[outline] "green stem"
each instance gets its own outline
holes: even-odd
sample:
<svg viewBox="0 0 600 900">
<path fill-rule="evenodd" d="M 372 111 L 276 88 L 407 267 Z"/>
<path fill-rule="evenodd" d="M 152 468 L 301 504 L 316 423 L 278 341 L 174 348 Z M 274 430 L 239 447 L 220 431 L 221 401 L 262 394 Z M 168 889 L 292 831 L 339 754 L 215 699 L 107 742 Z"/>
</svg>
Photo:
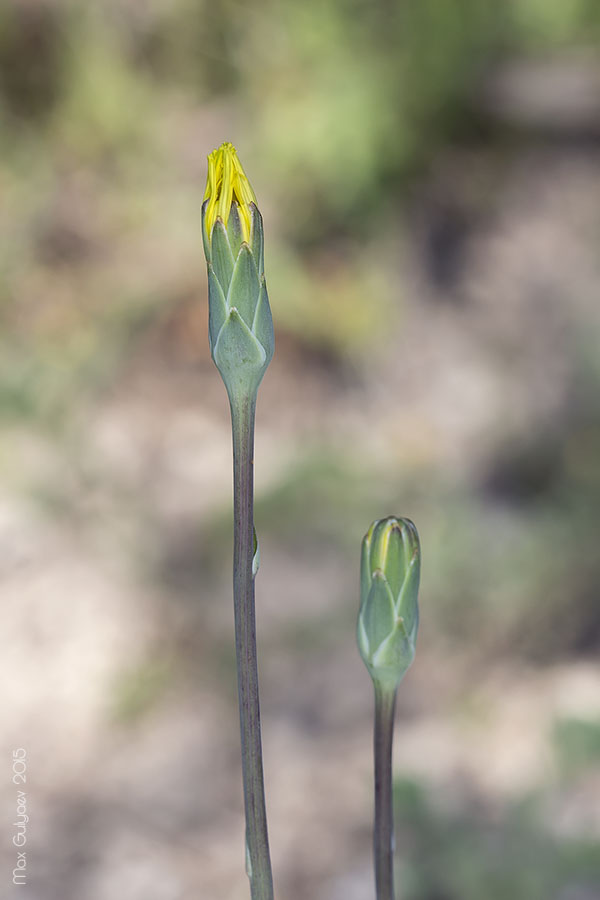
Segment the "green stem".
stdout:
<svg viewBox="0 0 600 900">
<path fill-rule="evenodd" d="M 393 825 L 392 764 L 392 753 L 396 689 L 383 686 L 375 681 L 374 764 L 374 782 L 375 804 L 373 841 L 376 894 L 377 900 L 394 900 L 393 855 L 394 844 Z"/>
<path fill-rule="evenodd" d="M 234 590 L 235 634 L 244 795 L 246 822 L 246 861 L 252 900 L 274 900 L 266 815 L 262 757 L 256 641 L 253 562 L 254 552 L 253 497 L 253 454 L 256 395 L 231 400 L 234 473 Z"/>
</svg>

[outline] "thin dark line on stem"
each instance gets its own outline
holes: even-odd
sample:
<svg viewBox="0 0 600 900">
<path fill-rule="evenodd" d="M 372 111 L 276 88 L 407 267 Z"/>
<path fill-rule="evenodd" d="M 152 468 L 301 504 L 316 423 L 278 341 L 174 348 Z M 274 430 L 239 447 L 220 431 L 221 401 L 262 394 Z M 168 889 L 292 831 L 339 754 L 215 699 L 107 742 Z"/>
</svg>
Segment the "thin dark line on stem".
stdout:
<svg viewBox="0 0 600 900">
<path fill-rule="evenodd" d="M 274 900 L 266 814 L 262 754 L 256 639 L 253 561 L 254 551 L 253 500 L 253 447 L 254 443 L 255 395 L 231 401 L 234 471 L 234 591 L 235 633 L 245 813 L 246 817 L 246 853 L 252 900 Z"/>
<path fill-rule="evenodd" d="M 394 900 L 393 852 L 394 846 L 393 811 L 392 776 L 392 755 L 396 689 L 386 688 L 375 682 L 374 758 L 374 790 L 375 798 L 373 843 L 376 892 L 377 900 Z"/>
</svg>

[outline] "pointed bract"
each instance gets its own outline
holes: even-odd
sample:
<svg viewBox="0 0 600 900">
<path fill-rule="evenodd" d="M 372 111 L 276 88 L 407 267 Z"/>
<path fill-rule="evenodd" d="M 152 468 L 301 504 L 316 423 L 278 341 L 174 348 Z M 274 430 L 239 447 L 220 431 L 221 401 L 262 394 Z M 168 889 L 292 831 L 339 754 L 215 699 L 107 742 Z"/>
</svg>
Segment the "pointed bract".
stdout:
<svg viewBox="0 0 600 900">
<path fill-rule="evenodd" d="M 396 617 L 393 597 L 384 575 L 376 572 L 368 595 L 361 611 L 365 632 L 368 636 L 369 646 L 377 649 L 394 628 Z"/>
<path fill-rule="evenodd" d="M 252 222 L 250 244 L 253 255 L 255 259 L 259 276 L 264 276 L 264 234 L 262 217 L 255 203 L 251 203 L 250 208 L 251 218 Z"/>
<path fill-rule="evenodd" d="M 266 357 L 264 349 L 257 340 L 235 308 L 232 308 L 219 334 L 213 353 L 213 358 L 232 397 L 241 397 L 246 389 L 255 394 L 266 368 Z"/>
<path fill-rule="evenodd" d="M 256 266 L 252 254 L 248 245 L 244 243 L 241 247 L 231 277 L 227 299 L 229 307 L 235 306 L 247 325 L 252 329 L 255 313 L 260 291 L 260 285 Z"/>
<path fill-rule="evenodd" d="M 227 226 L 227 231 L 233 256 L 236 258 L 239 253 L 242 244 L 246 239 L 242 221 L 240 215 L 238 204 L 234 201 L 231 206 L 231 209 Z"/>
<path fill-rule="evenodd" d="M 224 294 L 227 296 L 229 286 L 235 264 L 235 260 L 232 252 L 228 234 L 222 221 L 217 219 L 210 235 L 210 246 L 211 250 L 209 262 L 212 264 L 215 274 L 220 284 Z"/>
<path fill-rule="evenodd" d="M 265 349 L 267 364 L 272 360 L 274 349 L 274 333 L 272 316 L 267 293 L 266 283 L 263 277 L 258 300 L 252 325 L 252 329 L 257 339 Z"/>
<path fill-rule="evenodd" d="M 208 265 L 209 294 L 209 341 L 212 353 L 216 344 L 219 333 L 228 315 L 228 310 L 225 295 L 211 265 Z"/>
</svg>

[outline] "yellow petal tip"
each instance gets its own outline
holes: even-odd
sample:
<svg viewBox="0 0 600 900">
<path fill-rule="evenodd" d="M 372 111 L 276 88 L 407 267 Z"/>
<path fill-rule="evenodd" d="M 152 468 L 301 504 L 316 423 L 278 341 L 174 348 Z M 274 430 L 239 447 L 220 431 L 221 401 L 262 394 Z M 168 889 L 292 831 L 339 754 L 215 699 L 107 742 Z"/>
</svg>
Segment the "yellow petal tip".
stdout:
<svg viewBox="0 0 600 900">
<path fill-rule="evenodd" d="M 249 242 L 252 224 L 251 202 L 256 205 L 256 198 L 238 157 L 235 147 L 229 142 L 224 142 L 220 147 L 212 151 L 208 156 L 208 175 L 204 201 L 208 201 L 205 211 L 205 228 L 209 241 L 216 219 L 220 218 L 226 228 L 233 203 L 237 204 L 244 242 Z"/>
</svg>

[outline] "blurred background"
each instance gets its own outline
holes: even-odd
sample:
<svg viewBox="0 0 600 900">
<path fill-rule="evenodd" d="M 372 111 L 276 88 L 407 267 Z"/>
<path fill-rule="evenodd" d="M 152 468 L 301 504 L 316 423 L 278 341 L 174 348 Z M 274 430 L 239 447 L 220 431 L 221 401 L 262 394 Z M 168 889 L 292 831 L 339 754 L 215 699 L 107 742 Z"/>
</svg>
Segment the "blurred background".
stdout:
<svg viewBox="0 0 600 900">
<path fill-rule="evenodd" d="M 283 900 L 360 900 L 371 897 L 371 684 L 354 647 L 359 543 L 372 519 L 392 513 L 412 517 L 423 544 L 422 622 L 417 659 L 400 690 L 395 754 L 398 876 L 403 900 L 594 900 L 600 899 L 600 303 L 600 5 L 594 0 L 370 0 L 221 0 L 3 0 L 0 14 L 0 532 L 3 875 L 0 895 L 42 900 L 246 900 L 231 593 L 231 449 L 226 394 L 208 354 L 206 277 L 199 229 L 208 151 L 233 140 L 259 199 L 266 229 L 266 269 L 276 327 L 277 351 L 258 398 L 256 522 L 263 556 L 257 591 L 266 781 L 277 897 Z M 12 750 L 28 751 L 28 887 L 14 888 Z"/>
</svg>

